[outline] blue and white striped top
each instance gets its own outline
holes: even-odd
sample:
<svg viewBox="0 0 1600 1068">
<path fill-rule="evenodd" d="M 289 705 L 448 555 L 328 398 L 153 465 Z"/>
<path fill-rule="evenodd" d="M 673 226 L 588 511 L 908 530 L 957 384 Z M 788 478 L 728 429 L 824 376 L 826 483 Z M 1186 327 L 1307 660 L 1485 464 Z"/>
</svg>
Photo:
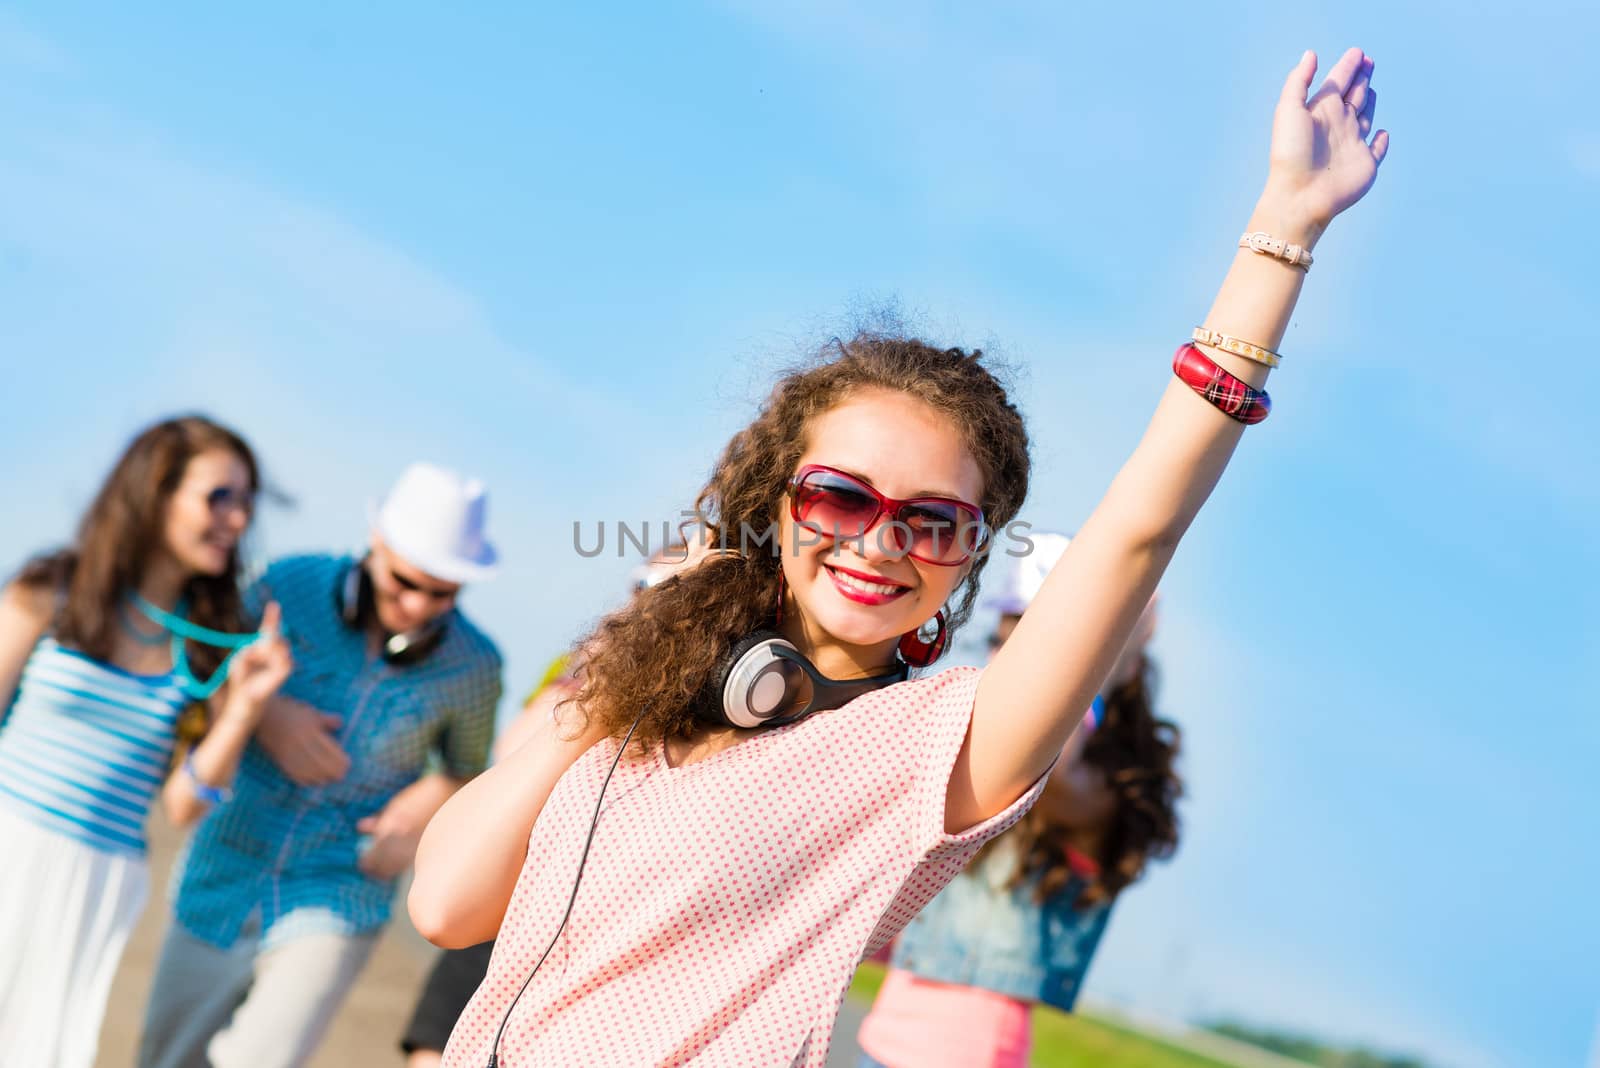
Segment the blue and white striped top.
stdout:
<svg viewBox="0 0 1600 1068">
<path fill-rule="evenodd" d="M 174 750 L 177 719 L 189 701 L 172 675 L 146 676 L 133 674 L 65 648 L 48 636 L 39 641 L 25 667 L 12 707 L 0 724 L 0 804 L 43 827 L 109 852 L 142 855 L 145 850 L 144 825 L 153 799 L 163 782 Z"/>
</svg>

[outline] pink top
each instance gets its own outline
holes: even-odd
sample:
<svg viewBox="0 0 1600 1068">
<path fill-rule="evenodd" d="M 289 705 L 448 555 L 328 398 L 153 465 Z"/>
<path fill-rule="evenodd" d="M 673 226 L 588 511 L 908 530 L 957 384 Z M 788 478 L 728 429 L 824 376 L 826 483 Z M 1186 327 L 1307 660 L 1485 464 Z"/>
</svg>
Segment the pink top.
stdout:
<svg viewBox="0 0 1600 1068">
<path fill-rule="evenodd" d="M 980 987 L 938 982 L 892 966 L 856 1039 L 871 1057 L 887 1065 L 912 1065 L 927 1068 L 1027 1068 L 1027 1050 L 1034 1039 L 1031 1003 Z M 1068 846 L 1067 867 L 1087 880 L 1099 875 L 1098 861 Z"/>
<path fill-rule="evenodd" d="M 512 1013 L 499 1049 L 501 1067 L 594 1065 L 800 1066 L 822 1068 L 841 1000 L 859 960 L 891 939 L 958 872 L 980 846 L 1014 822 L 1038 797 L 1044 777 L 1005 812 L 957 836 L 943 833 L 947 781 L 967 731 L 979 671 L 960 667 L 865 695 L 842 708 L 760 734 L 698 762 L 672 768 L 659 747 L 647 758 L 624 757 L 611 783 L 568 928 Z M 483 983 L 460 1017 L 443 1057 L 449 1068 L 484 1068 L 504 1014 L 560 922 L 606 770 L 617 748 L 611 740 L 589 750 L 559 781 L 533 829 L 526 858 Z"/>
<path fill-rule="evenodd" d="M 1031 1041 L 1030 1004 L 984 988 L 936 982 L 899 969 L 890 969 L 871 1011 L 859 1031 L 858 1040 L 862 1050 L 885 1065 L 924 1068 L 1026 1068 Z"/>
<path fill-rule="evenodd" d="M 1031 1003 L 980 987 L 937 982 L 900 969 L 891 968 L 857 1036 L 862 1050 L 886 1066 L 914 1065 L 918 1068 L 1025 1068 L 1031 1043 Z M 1098 862 L 1068 846 L 1066 857 L 1069 868 L 1080 877 L 1093 878 L 1099 874 Z"/>
</svg>

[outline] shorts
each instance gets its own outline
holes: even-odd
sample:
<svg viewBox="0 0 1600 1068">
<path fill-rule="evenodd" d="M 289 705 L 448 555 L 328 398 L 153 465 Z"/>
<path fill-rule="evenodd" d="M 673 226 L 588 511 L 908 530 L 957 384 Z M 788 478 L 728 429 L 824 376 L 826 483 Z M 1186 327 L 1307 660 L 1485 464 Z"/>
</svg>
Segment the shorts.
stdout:
<svg viewBox="0 0 1600 1068">
<path fill-rule="evenodd" d="M 459 1016 L 485 977 L 494 943 L 490 941 L 462 949 L 445 951 L 439 958 L 429 975 L 401 1041 L 401 1049 L 408 1054 L 420 1050 L 443 1051 Z"/>
</svg>

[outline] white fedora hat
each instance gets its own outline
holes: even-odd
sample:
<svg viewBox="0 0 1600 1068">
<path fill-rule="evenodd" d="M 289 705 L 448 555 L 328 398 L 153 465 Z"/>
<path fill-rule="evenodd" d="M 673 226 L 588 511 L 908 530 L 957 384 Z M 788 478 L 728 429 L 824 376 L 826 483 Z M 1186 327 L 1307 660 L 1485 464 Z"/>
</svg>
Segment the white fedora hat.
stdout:
<svg viewBox="0 0 1600 1068">
<path fill-rule="evenodd" d="M 1023 613 L 1042 587 L 1044 580 L 1066 550 L 1070 541 L 1067 535 L 1049 532 L 1030 533 L 1031 549 L 1027 554 L 1004 561 L 1008 566 L 1000 577 L 998 589 L 987 600 L 988 606 L 1003 615 Z"/>
<path fill-rule="evenodd" d="M 447 582 L 462 583 L 489 578 L 496 570 L 497 552 L 485 537 L 487 494 L 483 483 L 430 463 L 413 463 L 401 475 L 381 504 L 368 507 L 371 526 L 386 545 L 411 565 Z"/>
</svg>

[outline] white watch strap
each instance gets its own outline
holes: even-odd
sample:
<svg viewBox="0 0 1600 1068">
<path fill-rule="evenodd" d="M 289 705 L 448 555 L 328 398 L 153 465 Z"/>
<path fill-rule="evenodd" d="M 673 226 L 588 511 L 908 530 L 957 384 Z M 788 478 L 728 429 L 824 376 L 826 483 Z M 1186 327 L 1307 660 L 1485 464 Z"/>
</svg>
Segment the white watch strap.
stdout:
<svg viewBox="0 0 1600 1068">
<path fill-rule="evenodd" d="M 1281 259 L 1304 270 L 1309 270 L 1313 260 L 1311 253 L 1302 246 L 1274 238 L 1265 231 L 1256 231 L 1243 234 L 1238 243 L 1239 247 L 1246 248 L 1258 253 Z"/>
</svg>

